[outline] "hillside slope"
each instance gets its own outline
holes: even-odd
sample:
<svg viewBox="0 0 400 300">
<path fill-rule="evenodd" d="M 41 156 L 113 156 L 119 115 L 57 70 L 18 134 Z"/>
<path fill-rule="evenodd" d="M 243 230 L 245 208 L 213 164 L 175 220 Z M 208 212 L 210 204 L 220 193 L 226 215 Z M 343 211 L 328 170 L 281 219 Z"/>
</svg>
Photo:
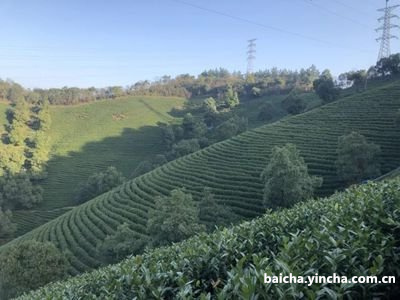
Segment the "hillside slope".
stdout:
<svg viewBox="0 0 400 300">
<path fill-rule="evenodd" d="M 181 98 L 153 97 L 125 97 L 112 100 L 104 100 L 91 103 L 73 106 L 51 106 L 51 114 L 52 122 L 50 131 L 51 151 L 51 158 L 47 167 L 48 177 L 41 184 L 44 189 L 44 199 L 40 206 L 33 211 L 15 211 L 14 220 L 18 225 L 18 236 L 62 214 L 71 206 L 75 205 L 74 200 L 75 191 L 78 185 L 86 180 L 93 173 L 103 171 L 109 166 L 114 166 L 128 177 L 139 163 L 165 151 L 165 147 L 159 139 L 160 133 L 157 122 L 169 122 L 176 119 L 170 115 L 172 110 L 180 108 L 186 101 Z"/>
<path fill-rule="evenodd" d="M 99 262 L 94 258 L 97 244 L 104 239 L 107 234 L 112 234 L 120 223 L 126 222 L 138 233 L 145 234 L 148 210 L 153 207 L 155 195 L 168 194 L 173 188 L 184 187 L 198 200 L 204 186 L 210 187 L 219 202 L 228 204 L 237 213 L 243 217 L 253 217 L 262 214 L 262 192 L 263 186 L 260 180 L 260 174 L 267 162 L 273 146 L 291 142 L 297 145 L 309 166 L 310 173 L 324 177 L 324 184 L 318 192 L 322 195 L 329 194 L 342 186 L 336 175 L 335 164 L 338 137 L 352 130 L 357 130 L 382 148 L 383 172 L 387 172 L 400 165 L 400 130 L 394 126 L 394 115 L 396 110 L 400 108 L 400 81 L 386 86 L 346 98 L 298 116 L 288 118 L 270 125 L 266 125 L 169 163 L 129 182 L 80 206 L 52 221 L 11 242 L 16 243 L 22 240 L 31 239 L 42 241 L 52 241 L 62 249 L 70 252 L 71 273 L 75 274 L 98 266 Z"/>
<path fill-rule="evenodd" d="M 20 298 L 25 300 L 40 299 L 209 299 L 349 299 L 398 299 L 400 291 L 394 283 L 389 284 L 357 283 L 349 284 L 333 283 L 315 283 L 264 284 L 264 272 L 269 276 L 290 275 L 307 277 L 316 275 L 328 277 L 335 273 L 351 280 L 352 276 L 377 276 L 377 280 L 381 280 L 383 276 L 397 277 L 399 269 L 398 249 L 400 218 L 400 180 L 386 183 L 373 183 L 352 188 L 343 193 L 338 193 L 327 199 L 312 200 L 289 209 L 273 213 L 229 229 L 220 230 L 210 235 L 201 235 L 169 247 L 151 250 L 143 255 L 130 258 L 118 264 L 76 277 L 64 282 L 54 283 Z"/>
</svg>

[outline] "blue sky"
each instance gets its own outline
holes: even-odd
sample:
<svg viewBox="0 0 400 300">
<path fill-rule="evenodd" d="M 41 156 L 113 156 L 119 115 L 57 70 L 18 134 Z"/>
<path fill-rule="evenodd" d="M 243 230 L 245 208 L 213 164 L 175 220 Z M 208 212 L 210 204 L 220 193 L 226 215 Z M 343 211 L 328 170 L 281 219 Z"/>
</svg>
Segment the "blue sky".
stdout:
<svg viewBox="0 0 400 300">
<path fill-rule="evenodd" d="M 258 37 L 255 69 L 263 69 L 272 67 L 297 69 L 315 64 L 319 69 L 329 68 L 336 75 L 348 70 L 366 68 L 375 63 L 380 45 L 374 39 L 379 36 L 374 30 L 379 25 L 376 19 L 380 14 L 375 10 L 385 5 L 383 0 L 181 0 L 44 0 L 0 0 L 0 77 L 13 79 L 27 87 L 51 87 L 74 86 L 85 87 L 92 86 L 127 85 L 143 79 L 153 80 L 165 74 L 174 76 L 183 73 L 197 74 L 206 69 L 222 67 L 232 70 L 246 71 L 246 40 Z M 400 41 L 392 40 L 392 52 L 399 52 Z M 399 0 L 391 0 L 391 4 L 400 4 Z"/>
</svg>

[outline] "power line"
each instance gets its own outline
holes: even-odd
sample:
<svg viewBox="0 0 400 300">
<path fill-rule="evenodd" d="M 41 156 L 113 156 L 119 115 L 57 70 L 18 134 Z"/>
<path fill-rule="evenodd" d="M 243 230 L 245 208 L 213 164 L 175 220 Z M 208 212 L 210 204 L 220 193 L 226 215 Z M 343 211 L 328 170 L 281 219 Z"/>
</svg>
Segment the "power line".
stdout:
<svg viewBox="0 0 400 300">
<path fill-rule="evenodd" d="M 349 5 L 346 3 L 336 0 L 328 0 L 336 3 L 339 3 L 337 4 L 341 5 L 353 11 L 358 11 L 359 13 L 364 15 L 367 14 L 372 16 L 373 15 L 369 12 L 362 10 L 359 9 Z"/>
<path fill-rule="evenodd" d="M 246 23 L 260 27 L 266 29 L 298 37 L 304 39 L 339 48 L 355 51 L 359 52 L 366 53 L 367 51 L 359 49 L 344 47 L 334 43 L 314 37 L 295 32 L 284 29 L 274 26 L 265 24 L 255 21 L 227 13 L 202 6 L 181 0 L 169 0 L 171 1 L 202 10 L 210 13 L 219 15 Z"/>
<path fill-rule="evenodd" d="M 332 15 L 334 15 L 341 18 L 358 25 L 364 27 L 372 29 L 373 28 L 368 25 L 364 24 L 354 19 L 340 14 L 334 11 L 324 7 L 311 1 L 312 0 L 302 0 L 305 2 L 310 5 L 315 7 Z"/>
</svg>

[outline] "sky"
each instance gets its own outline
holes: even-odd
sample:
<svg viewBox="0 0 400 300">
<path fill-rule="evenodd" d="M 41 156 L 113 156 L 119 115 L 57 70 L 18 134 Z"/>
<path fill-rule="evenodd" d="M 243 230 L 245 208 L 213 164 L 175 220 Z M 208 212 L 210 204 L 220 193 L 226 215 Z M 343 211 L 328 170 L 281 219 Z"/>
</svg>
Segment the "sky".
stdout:
<svg viewBox="0 0 400 300">
<path fill-rule="evenodd" d="M 376 62 L 380 45 L 375 39 L 380 36 L 375 30 L 379 25 L 377 18 L 383 14 L 376 10 L 386 5 L 384 0 L 157 0 L 0 0 L 0 78 L 5 79 L 9 78 L 29 88 L 43 88 L 68 86 L 87 87 L 93 86 L 100 87 L 115 85 L 127 86 L 141 80 L 155 80 L 164 75 L 174 76 L 186 73 L 196 75 L 205 70 L 222 67 L 232 71 L 246 71 L 247 40 L 257 38 L 257 51 L 253 69 L 262 70 L 273 67 L 292 69 L 306 68 L 314 64 L 321 70 L 329 68 L 335 76 L 347 71 L 367 68 Z M 400 52 L 400 40 L 392 40 L 392 53 Z M 391 5 L 400 4 L 400 0 L 390 0 Z M 399 28 L 392 32 L 400 36 Z"/>
</svg>

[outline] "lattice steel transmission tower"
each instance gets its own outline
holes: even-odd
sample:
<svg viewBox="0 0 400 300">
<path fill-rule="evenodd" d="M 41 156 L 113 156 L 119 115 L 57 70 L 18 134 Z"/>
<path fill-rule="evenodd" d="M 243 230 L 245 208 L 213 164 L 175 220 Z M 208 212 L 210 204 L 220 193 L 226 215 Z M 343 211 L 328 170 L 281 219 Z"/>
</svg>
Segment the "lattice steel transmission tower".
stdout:
<svg viewBox="0 0 400 300">
<path fill-rule="evenodd" d="M 383 21 L 383 25 L 375 30 L 378 31 L 382 31 L 382 36 L 376 40 L 381 42 L 378 58 L 378 62 L 380 59 L 391 56 L 390 43 L 391 39 L 398 38 L 397 36 L 391 34 L 391 28 L 399 28 L 399 25 L 392 24 L 391 20 L 394 18 L 400 18 L 396 15 L 392 13 L 399 5 L 388 6 L 389 0 L 386 0 L 386 4 L 385 8 L 378 9 L 379 12 L 383 12 L 384 16 L 378 19 L 379 23 Z"/>
<path fill-rule="evenodd" d="M 256 40 L 258 39 L 250 39 L 249 41 L 248 39 L 248 43 L 247 60 L 247 75 L 252 74 L 253 72 L 254 63 L 256 50 Z"/>
</svg>

